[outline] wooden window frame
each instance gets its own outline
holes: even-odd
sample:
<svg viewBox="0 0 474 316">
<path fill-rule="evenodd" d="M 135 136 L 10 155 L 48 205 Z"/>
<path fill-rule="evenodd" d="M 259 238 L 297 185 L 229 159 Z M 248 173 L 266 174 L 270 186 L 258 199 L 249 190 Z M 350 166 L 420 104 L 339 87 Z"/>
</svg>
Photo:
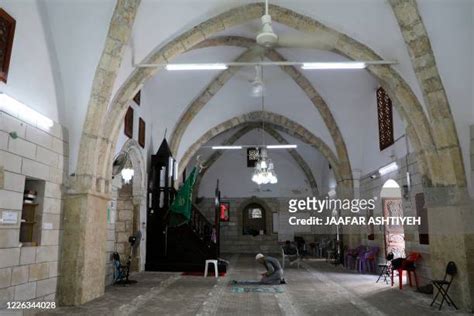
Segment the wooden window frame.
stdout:
<svg viewBox="0 0 474 316">
<path fill-rule="evenodd" d="M 132 107 L 129 107 L 124 118 L 124 133 L 127 137 L 132 138 L 133 138 L 133 134 L 134 116 L 134 111 Z"/>
<path fill-rule="evenodd" d="M 8 29 L 8 32 L 6 40 L 5 47 L 1 47 L 0 49 L 5 49 L 4 59 L 0 61 L 0 80 L 7 84 L 7 82 L 10 63 L 13 44 L 16 22 L 14 18 L 10 16 L 7 12 L 0 8 L 0 19 L 2 22 L 7 24 L 6 28 Z"/>
<path fill-rule="evenodd" d="M 145 141 L 146 131 L 146 125 L 145 121 L 141 118 L 139 118 L 139 126 L 138 141 L 139 145 L 143 148 L 145 148 L 145 144 L 146 140 Z"/>
<path fill-rule="evenodd" d="M 381 151 L 389 147 L 394 144 L 394 138 L 393 115 L 393 111 L 391 99 L 382 87 L 379 87 L 376 92 L 377 104 L 377 112 L 379 135 L 379 146 Z"/>
</svg>

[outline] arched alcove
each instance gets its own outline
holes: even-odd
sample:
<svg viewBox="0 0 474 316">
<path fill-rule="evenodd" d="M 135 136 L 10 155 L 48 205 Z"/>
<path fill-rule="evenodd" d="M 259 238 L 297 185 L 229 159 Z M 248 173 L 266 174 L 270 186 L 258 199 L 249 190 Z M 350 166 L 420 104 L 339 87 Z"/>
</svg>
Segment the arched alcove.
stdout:
<svg viewBox="0 0 474 316">
<path fill-rule="evenodd" d="M 116 175 L 112 181 L 111 192 L 111 200 L 109 205 L 108 228 L 107 240 L 108 244 L 107 249 L 109 259 L 111 252 L 117 251 L 124 262 L 130 253 L 130 245 L 128 241 L 129 236 L 134 235 L 140 230 L 142 237 L 139 247 L 134 250 L 132 258 L 132 271 L 143 271 L 145 260 L 145 237 L 146 231 L 144 225 L 146 221 L 146 166 L 144 157 L 141 149 L 137 141 L 129 138 L 122 147 L 118 155 L 125 153 L 128 158 L 128 162 L 134 171 L 134 175 L 130 183 L 124 183 L 120 174 Z M 112 271 L 111 262 L 107 261 L 106 283 L 111 283 L 111 277 Z"/>
<path fill-rule="evenodd" d="M 390 217 L 403 217 L 402 195 L 399 184 L 394 179 L 389 179 L 384 184 L 381 190 L 380 196 L 382 205 L 382 213 L 385 218 Z M 405 257 L 405 233 L 403 225 L 384 225 L 384 241 L 385 253 L 393 252 L 395 257 L 394 258 Z"/>
</svg>

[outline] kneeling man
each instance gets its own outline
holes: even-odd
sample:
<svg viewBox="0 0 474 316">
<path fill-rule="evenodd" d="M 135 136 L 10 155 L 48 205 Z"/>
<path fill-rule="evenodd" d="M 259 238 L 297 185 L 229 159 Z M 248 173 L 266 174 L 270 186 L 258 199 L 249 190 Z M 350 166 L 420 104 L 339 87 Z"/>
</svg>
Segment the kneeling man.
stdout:
<svg viewBox="0 0 474 316">
<path fill-rule="evenodd" d="M 267 271 L 262 274 L 262 278 L 260 282 L 262 284 L 269 284 L 273 285 L 278 284 L 284 284 L 286 283 L 283 277 L 283 271 L 281 267 L 280 262 L 275 258 L 269 256 L 265 256 L 260 253 L 256 255 L 256 261 L 263 265 Z"/>
</svg>

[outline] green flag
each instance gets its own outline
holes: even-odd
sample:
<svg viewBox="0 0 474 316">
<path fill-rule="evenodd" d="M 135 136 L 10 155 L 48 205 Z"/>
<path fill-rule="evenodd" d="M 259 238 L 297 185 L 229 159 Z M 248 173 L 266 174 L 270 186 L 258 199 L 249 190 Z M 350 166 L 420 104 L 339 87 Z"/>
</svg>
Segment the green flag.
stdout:
<svg viewBox="0 0 474 316">
<path fill-rule="evenodd" d="M 193 187 L 198 173 L 196 167 L 194 167 L 191 173 L 185 181 L 182 187 L 178 191 L 174 200 L 170 207 L 170 215 L 169 226 L 174 227 L 179 226 L 186 223 L 190 220 L 191 216 L 192 202 L 192 197 Z"/>
</svg>

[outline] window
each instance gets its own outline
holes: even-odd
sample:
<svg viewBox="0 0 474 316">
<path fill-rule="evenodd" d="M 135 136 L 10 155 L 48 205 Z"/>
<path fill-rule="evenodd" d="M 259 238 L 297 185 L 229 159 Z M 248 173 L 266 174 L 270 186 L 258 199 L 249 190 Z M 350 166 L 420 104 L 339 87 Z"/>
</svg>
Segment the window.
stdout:
<svg viewBox="0 0 474 316">
<path fill-rule="evenodd" d="M 382 87 L 377 90 L 377 107 L 378 115 L 379 137 L 379 145 L 381 151 L 390 146 L 394 143 L 393 127 L 393 123 L 392 104 L 391 100 Z"/>
<path fill-rule="evenodd" d="M 134 112 L 132 108 L 130 107 L 129 107 L 125 116 L 124 123 L 124 134 L 130 138 L 133 138 L 133 130 Z"/>
<path fill-rule="evenodd" d="M 7 81 L 8 74 L 11 55 L 16 22 L 7 12 L 0 8 L 0 80 L 6 83 Z"/>
<path fill-rule="evenodd" d="M 266 234 L 266 220 L 265 215 L 266 210 L 258 203 L 252 203 L 246 207 L 243 211 L 242 215 L 243 219 L 243 225 L 242 229 L 243 231 L 243 235 L 250 235 L 255 236 L 259 235 Z"/>
<path fill-rule="evenodd" d="M 141 118 L 139 118 L 139 130 L 138 141 L 139 145 L 143 148 L 145 147 L 145 130 L 146 132 L 145 125 L 145 121 Z"/>
<path fill-rule="evenodd" d="M 262 214 L 262 210 L 259 208 L 251 208 L 253 209 L 249 209 L 249 218 L 252 219 L 258 219 L 263 217 Z"/>
</svg>

